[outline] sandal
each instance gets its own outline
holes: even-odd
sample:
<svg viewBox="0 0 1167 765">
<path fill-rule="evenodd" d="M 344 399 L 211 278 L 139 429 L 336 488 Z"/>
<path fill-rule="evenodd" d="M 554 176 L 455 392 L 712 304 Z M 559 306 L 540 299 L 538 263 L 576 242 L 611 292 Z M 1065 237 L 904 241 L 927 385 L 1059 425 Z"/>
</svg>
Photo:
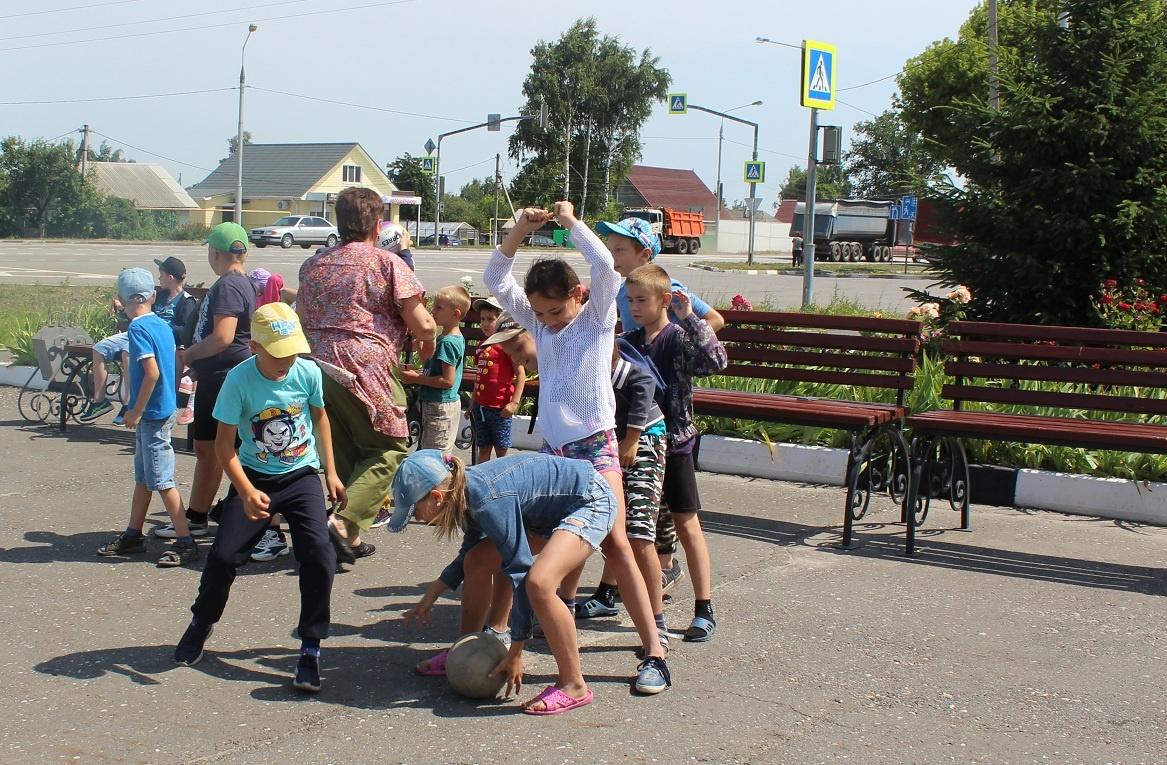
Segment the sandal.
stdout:
<svg viewBox="0 0 1167 765">
<path fill-rule="evenodd" d="M 414 670 L 416 674 L 424 676 L 446 676 L 446 663 L 449 652 L 449 648 L 440 652 L 429 659 L 429 663 L 427 668 L 423 670 L 420 662 L 415 666 Z"/>
<path fill-rule="evenodd" d="M 699 616 L 695 616 L 688 629 L 685 631 L 683 639 L 686 642 L 708 642 L 713 635 L 716 629 L 716 624 L 714 620 Z"/>
<path fill-rule="evenodd" d="M 576 699 L 568 695 L 553 685 L 547 687 L 530 702 L 542 701 L 545 708 L 538 710 L 523 706 L 522 713 L 540 716 L 547 716 L 561 714 L 589 704 L 593 701 L 593 692 L 589 689 L 582 698 Z"/>
<path fill-rule="evenodd" d="M 663 650 L 665 659 L 667 659 L 670 650 L 669 637 L 667 630 L 658 629 L 658 635 L 659 643 Z M 643 647 L 637 647 L 635 651 L 636 658 L 640 660 L 645 660 L 645 652 Z"/>
<path fill-rule="evenodd" d="M 575 613 L 576 618 L 590 619 L 601 617 L 610 617 L 617 616 L 619 612 L 614 606 L 610 606 L 601 600 L 594 597 L 576 606 Z"/>
<path fill-rule="evenodd" d="M 165 551 L 159 559 L 156 566 L 162 568 L 168 568 L 179 567 L 187 563 L 193 562 L 199 559 L 199 551 L 197 545 L 182 545 L 172 544 Z"/>
</svg>

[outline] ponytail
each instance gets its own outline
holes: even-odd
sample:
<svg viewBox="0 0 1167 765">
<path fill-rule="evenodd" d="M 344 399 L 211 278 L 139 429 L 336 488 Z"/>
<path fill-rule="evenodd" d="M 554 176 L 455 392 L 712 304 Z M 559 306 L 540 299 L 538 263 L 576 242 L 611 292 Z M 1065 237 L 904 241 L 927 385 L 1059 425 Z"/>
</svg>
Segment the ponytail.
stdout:
<svg viewBox="0 0 1167 765">
<path fill-rule="evenodd" d="M 443 455 L 450 471 L 450 475 L 438 488 L 446 492 L 442 510 L 435 521 L 438 537 L 442 539 L 451 539 L 457 533 L 465 530 L 468 511 L 466 488 L 467 482 L 465 465 L 459 457 L 452 455 Z"/>
</svg>

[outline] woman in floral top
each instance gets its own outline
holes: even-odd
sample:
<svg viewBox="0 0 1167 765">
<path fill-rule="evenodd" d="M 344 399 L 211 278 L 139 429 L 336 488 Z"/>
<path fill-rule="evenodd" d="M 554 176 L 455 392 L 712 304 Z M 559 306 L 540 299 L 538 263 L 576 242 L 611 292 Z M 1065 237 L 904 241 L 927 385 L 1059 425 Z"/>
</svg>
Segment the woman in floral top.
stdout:
<svg viewBox="0 0 1167 765">
<path fill-rule="evenodd" d="M 383 206 L 380 196 L 368 188 L 348 188 L 339 195 L 335 208 L 341 244 L 307 259 L 300 268 L 297 308 L 314 357 L 324 371 L 324 397 L 330 420 L 338 472 L 347 489 L 348 503 L 329 520 L 333 530 L 351 545 L 350 559 L 372 555 L 376 548 L 360 540 L 360 533 L 369 527 L 388 494 L 398 464 L 406 457 L 408 429 L 405 413 L 405 395 L 395 375 L 407 334 L 420 339 L 423 360 L 433 354 L 436 324 L 424 304 L 424 286 L 398 256 L 377 248 Z"/>
</svg>

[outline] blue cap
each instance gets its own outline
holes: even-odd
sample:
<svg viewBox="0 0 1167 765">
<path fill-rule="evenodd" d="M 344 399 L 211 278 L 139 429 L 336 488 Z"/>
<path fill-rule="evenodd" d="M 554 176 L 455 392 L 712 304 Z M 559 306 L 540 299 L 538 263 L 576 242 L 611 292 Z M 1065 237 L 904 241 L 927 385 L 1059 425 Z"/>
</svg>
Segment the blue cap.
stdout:
<svg viewBox="0 0 1167 765">
<path fill-rule="evenodd" d="M 143 268 L 135 267 L 122 270 L 118 275 L 117 284 L 118 295 L 124 302 L 149 302 L 155 291 L 154 279 L 151 273 Z"/>
<path fill-rule="evenodd" d="M 645 249 L 651 250 L 653 258 L 661 253 L 660 237 L 652 232 L 650 224 L 641 218 L 633 217 L 628 217 L 617 223 L 611 223 L 604 221 L 599 222 L 596 228 L 601 235 L 618 234 L 636 240 Z"/>
<path fill-rule="evenodd" d="M 438 449 L 417 450 L 399 465 L 392 484 L 392 492 L 394 507 L 388 526 L 391 531 L 402 532 L 413 515 L 416 503 L 448 479 L 450 474 L 445 455 Z"/>
</svg>

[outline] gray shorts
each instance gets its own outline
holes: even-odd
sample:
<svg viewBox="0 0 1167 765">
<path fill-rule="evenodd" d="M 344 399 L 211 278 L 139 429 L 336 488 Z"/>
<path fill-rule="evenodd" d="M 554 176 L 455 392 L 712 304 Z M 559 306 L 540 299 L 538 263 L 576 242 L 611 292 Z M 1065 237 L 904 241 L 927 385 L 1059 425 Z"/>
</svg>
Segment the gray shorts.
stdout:
<svg viewBox="0 0 1167 765">
<path fill-rule="evenodd" d="M 422 431 L 418 448 L 422 449 L 433 448 L 447 453 L 453 451 L 456 438 L 461 421 L 461 407 L 459 399 L 451 402 L 421 401 Z"/>
</svg>

